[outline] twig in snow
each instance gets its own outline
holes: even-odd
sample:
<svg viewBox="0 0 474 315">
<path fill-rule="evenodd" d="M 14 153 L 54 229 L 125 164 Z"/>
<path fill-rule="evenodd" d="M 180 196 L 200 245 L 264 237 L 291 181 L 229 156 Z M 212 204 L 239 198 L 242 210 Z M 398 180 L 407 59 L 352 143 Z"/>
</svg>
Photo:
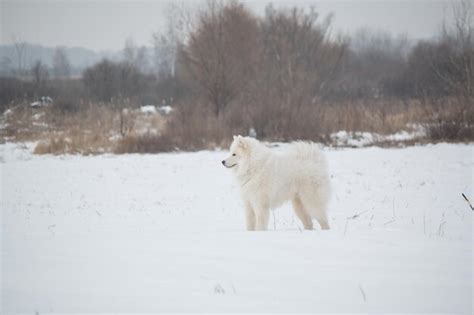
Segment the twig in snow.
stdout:
<svg viewBox="0 0 474 315">
<path fill-rule="evenodd" d="M 362 214 L 367 212 L 370 210 L 366 210 L 357 214 L 354 214 L 353 216 L 346 218 L 347 220 L 351 219 L 355 219 L 362 215 Z"/>
<path fill-rule="evenodd" d="M 363 298 L 364 302 L 367 302 L 367 300 L 365 292 L 360 284 L 359 283 L 359 288 Z"/>
<path fill-rule="evenodd" d="M 444 221 L 440 223 L 438 230 L 438 236 L 442 236 L 444 234 L 444 230 L 443 228 L 446 222 L 447 221 Z"/>
<path fill-rule="evenodd" d="M 214 294 L 225 294 L 225 291 L 223 287 L 219 284 L 217 284 L 214 288 Z"/>
<path fill-rule="evenodd" d="M 98 216 L 102 217 L 102 216 L 100 212 L 96 210 L 95 212 L 96 212 Z"/>
<path fill-rule="evenodd" d="M 387 225 L 392 223 L 396 221 L 397 220 L 393 220 L 389 221 L 383 224 L 386 225 Z"/>
<path fill-rule="evenodd" d="M 472 205 L 469 200 L 463 192 L 462 195 L 465 200 L 466 200 L 472 211 L 474 211 L 474 207 Z"/>
<path fill-rule="evenodd" d="M 393 217 L 396 218 L 395 209 L 395 197 L 393 197 L 392 204 Z"/>
<path fill-rule="evenodd" d="M 359 217 L 363 214 L 369 211 L 370 210 L 366 210 L 364 211 L 363 211 L 359 213 L 352 215 L 354 216 L 348 217 L 346 219 L 346 223 L 344 231 L 344 237 L 346 234 L 348 225 L 349 221 L 349 220 L 353 220 Z"/>
<path fill-rule="evenodd" d="M 423 221 L 424 235 L 426 235 L 426 211 L 424 211 Z"/>
<path fill-rule="evenodd" d="M 48 230 L 54 235 L 55 235 L 54 230 L 51 229 L 57 226 L 54 224 L 53 224 L 48 226 Z"/>
</svg>

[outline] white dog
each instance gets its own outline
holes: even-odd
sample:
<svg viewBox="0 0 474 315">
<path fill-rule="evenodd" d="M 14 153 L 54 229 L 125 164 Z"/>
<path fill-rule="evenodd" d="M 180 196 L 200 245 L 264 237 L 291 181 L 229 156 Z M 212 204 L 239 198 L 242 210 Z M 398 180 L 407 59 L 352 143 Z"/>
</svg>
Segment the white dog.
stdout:
<svg viewBox="0 0 474 315">
<path fill-rule="evenodd" d="M 326 210 L 330 193 L 330 187 L 326 160 L 322 153 L 315 144 L 311 143 L 298 142 L 290 144 L 280 152 L 276 152 L 262 144 L 258 140 L 248 137 L 234 136 L 234 140 L 230 148 L 230 156 L 221 162 L 225 167 L 232 168 L 237 179 L 246 210 L 246 220 L 247 230 L 265 230 L 268 225 L 270 210 L 278 207 L 290 199 L 296 215 L 302 222 L 305 229 L 313 229 L 312 218 L 316 219 L 324 230 L 329 228 Z"/>
</svg>

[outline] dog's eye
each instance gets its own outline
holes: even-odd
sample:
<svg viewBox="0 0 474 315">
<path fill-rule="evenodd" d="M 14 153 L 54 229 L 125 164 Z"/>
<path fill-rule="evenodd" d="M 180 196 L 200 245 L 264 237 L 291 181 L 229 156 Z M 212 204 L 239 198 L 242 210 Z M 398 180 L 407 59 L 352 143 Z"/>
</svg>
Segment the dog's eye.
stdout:
<svg viewBox="0 0 474 315">
<path fill-rule="evenodd" d="M 236 156 L 235 152 L 233 155 L 232 153 L 232 156 Z"/>
</svg>

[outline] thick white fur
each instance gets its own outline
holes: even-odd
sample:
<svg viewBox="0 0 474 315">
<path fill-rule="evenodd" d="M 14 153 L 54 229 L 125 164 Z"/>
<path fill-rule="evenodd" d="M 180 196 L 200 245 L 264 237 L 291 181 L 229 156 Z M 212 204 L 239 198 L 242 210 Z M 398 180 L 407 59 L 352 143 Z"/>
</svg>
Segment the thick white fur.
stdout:
<svg viewBox="0 0 474 315">
<path fill-rule="evenodd" d="M 313 229 L 312 219 L 316 219 L 323 229 L 329 229 L 326 211 L 330 194 L 330 187 L 326 159 L 314 143 L 295 142 L 278 151 L 268 148 L 257 140 L 249 137 L 234 136 L 234 140 L 230 148 L 231 155 L 223 161 L 223 165 L 233 170 L 237 180 L 246 209 L 246 218 L 247 230 L 266 230 L 268 225 L 270 210 L 278 207 L 287 201 L 291 201 L 296 215 L 302 222 L 306 229 Z"/>
</svg>

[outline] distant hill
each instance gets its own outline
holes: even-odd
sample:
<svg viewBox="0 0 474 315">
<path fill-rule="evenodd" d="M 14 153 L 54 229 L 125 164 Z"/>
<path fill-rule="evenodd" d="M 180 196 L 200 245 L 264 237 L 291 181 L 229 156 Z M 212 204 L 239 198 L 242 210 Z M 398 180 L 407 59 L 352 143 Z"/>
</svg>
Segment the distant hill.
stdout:
<svg viewBox="0 0 474 315">
<path fill-rule="evenodd" d="M 120 60 L 122 57 L 122 51 L 100 51 L 98 52 L 90 49 L 79 47 L 62 47 L 65 51 L 72 67 L 72 74 L 75 75 L 79 74 L 86 68 L 96 63 L 102 59 L 107 58 L 113 60 Z M 50 67 L 52 66 L 52 60 L 56 47 L 46 47 L 35 44 L 26 43 L 24 47 L 24 68 L 29 69 L 38 60 Z M 14 45 L 0 45 L 0 75 L 4 76 L 11 72 L 12 69 L 16 69 L 18 57 Z"/>
</svg>

